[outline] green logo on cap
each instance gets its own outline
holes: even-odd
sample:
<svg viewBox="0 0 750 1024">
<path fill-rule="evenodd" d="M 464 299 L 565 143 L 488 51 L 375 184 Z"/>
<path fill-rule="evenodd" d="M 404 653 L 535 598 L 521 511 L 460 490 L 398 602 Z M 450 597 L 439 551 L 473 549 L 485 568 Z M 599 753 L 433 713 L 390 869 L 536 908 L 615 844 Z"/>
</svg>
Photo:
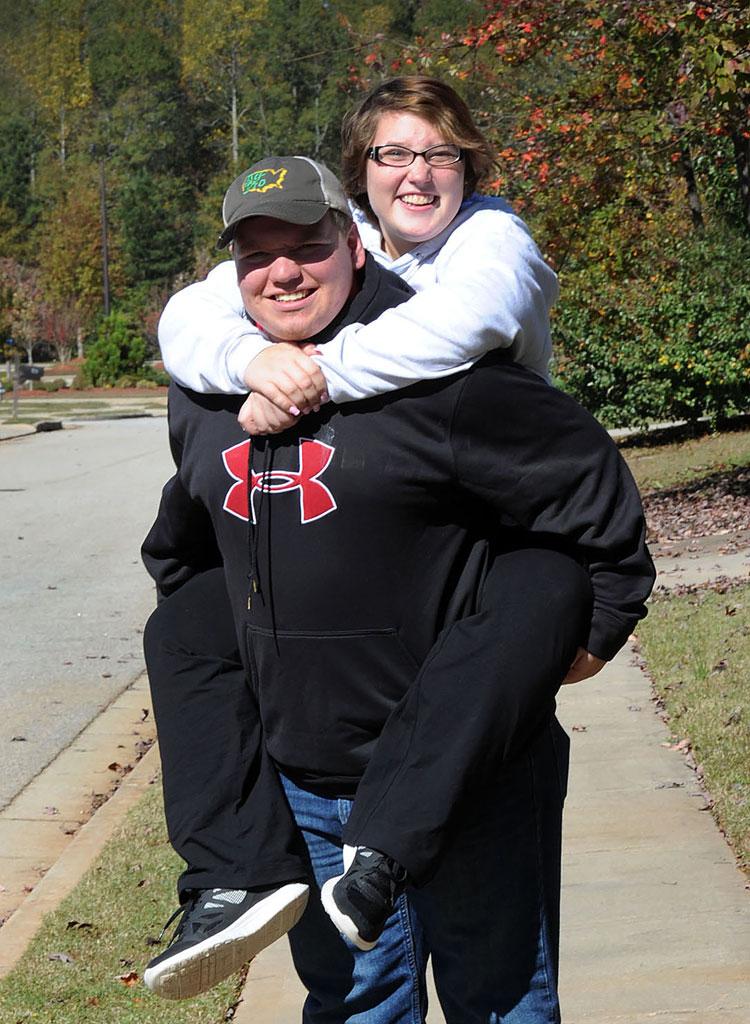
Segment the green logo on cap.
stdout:
<svg viewBox="0 0 750 1024">
<path fill-rule="evenodd" d="M 272 188 L 283 189 L 283 182 L 287 173 L 287 169 L 280 169 L 278 170 L 269 168 L 267 169 L 258 170 L 248 174 L 241 186 L 241 190 L 243 194 L 255 192 L 263 193 Z"/>
</svg>

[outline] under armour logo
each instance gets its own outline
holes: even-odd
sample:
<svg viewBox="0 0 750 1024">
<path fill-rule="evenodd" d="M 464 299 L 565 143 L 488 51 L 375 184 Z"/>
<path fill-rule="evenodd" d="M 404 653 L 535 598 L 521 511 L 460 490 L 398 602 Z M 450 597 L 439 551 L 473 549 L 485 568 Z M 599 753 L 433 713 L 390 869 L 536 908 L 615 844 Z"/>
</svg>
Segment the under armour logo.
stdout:
<svg viewBox="0 0 750 1024">
<path fill-rule="evenodd" d="M 248 466 L 251 441 L 246 440 L 222 452 L 223 461 L 228 473 L 236 480 L 227 493 L 223 507 L 225 511 L 246 521 L 252 514 L 252 521 L 256 523 L 255 504 L 255 494 L 262 491 L 271 494 L 293 491 L 299 491 L 301 522 L 305 524 L 321 518 L 336 509 L 337 505 L 330 491 L 319 479 L 331 462 L 335 449 L 317 440 L 301 439 L 299 447 L 299 466 L 298 470 L 276 469 L 259 473 L 253 472 L 250 490 L 250 510 L 248 510 Z"/>
</svg>

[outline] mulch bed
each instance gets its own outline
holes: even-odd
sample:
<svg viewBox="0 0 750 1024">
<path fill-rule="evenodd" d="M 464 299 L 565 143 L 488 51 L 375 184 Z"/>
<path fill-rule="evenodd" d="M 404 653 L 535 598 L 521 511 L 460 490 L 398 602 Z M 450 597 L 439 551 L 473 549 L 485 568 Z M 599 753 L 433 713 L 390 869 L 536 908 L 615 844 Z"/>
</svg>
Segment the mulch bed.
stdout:
<svg viewBox="0 0 750 1024">
<path fill-rule="evenodd" d="M 734 534 L 750 529 L 750 467 L 746 466 L 731 470 L 718 472 L 693 483 L 643 495 L 643 501 L 648 527 L 649 540 L 654 543 L 659 542 L 676 541 L 725 533 Z"/>
</svg>

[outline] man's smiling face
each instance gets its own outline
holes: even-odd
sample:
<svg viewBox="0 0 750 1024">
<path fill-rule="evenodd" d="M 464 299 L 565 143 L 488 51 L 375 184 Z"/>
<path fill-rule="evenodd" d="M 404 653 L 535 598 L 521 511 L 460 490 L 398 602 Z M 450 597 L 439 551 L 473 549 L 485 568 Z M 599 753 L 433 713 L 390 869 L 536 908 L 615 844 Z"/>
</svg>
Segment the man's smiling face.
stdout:
<svg viewBox="0 0 750 1024">
<path fill-rule="evenodd" d="M 250 217 L 239 224 L 234 238 L 233 251 L 241 295 L 247 312 L 275 341 L 302 341 L 318 333 L 335 318 L 351 294 L 355 271 L 364 265 L 365 254 L 355 227 L 344 235 L 339 231 L 331 215 L 312 225 L 296 225 L 268 217 Z"/>
</svg>

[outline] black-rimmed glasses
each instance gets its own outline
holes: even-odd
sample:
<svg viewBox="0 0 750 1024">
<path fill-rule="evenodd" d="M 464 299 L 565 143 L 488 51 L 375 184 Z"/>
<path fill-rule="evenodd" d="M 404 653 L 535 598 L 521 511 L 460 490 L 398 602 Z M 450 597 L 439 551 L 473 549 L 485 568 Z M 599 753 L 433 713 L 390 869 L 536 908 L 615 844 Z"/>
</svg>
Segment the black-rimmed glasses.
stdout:
<svg viewBox="0 0 750 1024">
<path fill-rule="evenodd" d="M 451 144 L 436 145 L 423 151 L 415 151 L 406 147 L 391 144 L 373 147 L 368 150 L 367 158 L 385 166 L 400 167 L 410 166 L 418 156 L 422 156 L 429 166 L 436 167 L 445 167 L 459 162 L 463 157 L 463 150 L 458 146 Z"/>
</svg>

